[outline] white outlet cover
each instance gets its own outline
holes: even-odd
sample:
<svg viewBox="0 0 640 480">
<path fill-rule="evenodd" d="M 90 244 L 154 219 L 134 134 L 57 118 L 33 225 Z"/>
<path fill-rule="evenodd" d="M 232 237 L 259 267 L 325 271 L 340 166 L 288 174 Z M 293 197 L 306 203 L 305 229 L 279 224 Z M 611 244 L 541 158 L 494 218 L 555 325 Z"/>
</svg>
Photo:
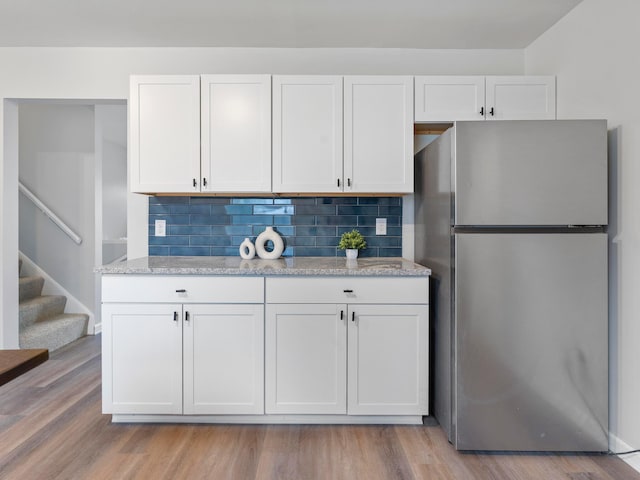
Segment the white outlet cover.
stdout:
<svg viewBox="0 0 640 480">
<path fill-rule="evenodd" d="M 155 221 L 155 236 L 162 237 L 166 236 L 166 220 L 158 219 L 156 220 Z"/>
<path fill-rule="evenodd" d="M 387 219 L 385 218 L 376 218 L 376 235 L 387 235 Z"/>
</svg>

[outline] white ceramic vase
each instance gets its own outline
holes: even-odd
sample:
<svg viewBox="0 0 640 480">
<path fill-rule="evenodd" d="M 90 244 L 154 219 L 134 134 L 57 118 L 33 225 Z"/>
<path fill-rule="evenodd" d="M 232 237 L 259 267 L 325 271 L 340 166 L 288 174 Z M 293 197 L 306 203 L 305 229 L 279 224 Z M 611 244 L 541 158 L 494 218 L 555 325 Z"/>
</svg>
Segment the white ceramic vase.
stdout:
<svg viewBox="0 0 640 480">
<path fill-rule="evenodd" d="M 266 227 L 265 231 L 259 234 L 256 240 L 255 246 L 256 252 L 261 259 L 276 259 L 280 257 L 284 250 L 284 243 L 282 237 L 277 232 L 273 230 L 273 227 Z M 270 240 L 273 244 L 273 248 L 270 252 L 266 250 L 266 245 Z"/>
<path fill-rule="evenodd" d="M 352 260 L 357 259 L 358 255 L 358 249 L 346 249 L 346 258 L 350 260 Z"/>
<path fill-rule="evenodd" d="M 245 238 L 245 239 L 240 245 L 239 250 L 241 258 L 246 259 L 253 259 L 256 253 L 256 249 L 254 245 L 249 238 Z"/>
</svg>

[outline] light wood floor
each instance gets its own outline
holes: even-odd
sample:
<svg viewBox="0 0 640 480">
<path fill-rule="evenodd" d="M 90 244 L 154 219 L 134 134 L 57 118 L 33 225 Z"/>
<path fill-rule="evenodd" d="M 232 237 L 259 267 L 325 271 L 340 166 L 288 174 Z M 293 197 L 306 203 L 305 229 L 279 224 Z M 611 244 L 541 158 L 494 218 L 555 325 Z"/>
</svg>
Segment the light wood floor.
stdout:
<svg viewBox="0 0 640 480">
<path fill-rule="evenodd" d="M 482 455 L 458 453 L 449 445 L 439 426 L 282 426 L 172 425 L 138 425 L 110 424 L 110 417 L 101 414 L 100 354 L 99 337 L 87 337 L 51 355 L 50 360 L 0 388 L 0 478 L 26 480 L 63 479 L 279 479 L 309 480 L 314 479 L 470 479 L 547 480 L 640 479 L 640 475 L 619 459 L 610 456 L 544 455 Z"/>
</svg>

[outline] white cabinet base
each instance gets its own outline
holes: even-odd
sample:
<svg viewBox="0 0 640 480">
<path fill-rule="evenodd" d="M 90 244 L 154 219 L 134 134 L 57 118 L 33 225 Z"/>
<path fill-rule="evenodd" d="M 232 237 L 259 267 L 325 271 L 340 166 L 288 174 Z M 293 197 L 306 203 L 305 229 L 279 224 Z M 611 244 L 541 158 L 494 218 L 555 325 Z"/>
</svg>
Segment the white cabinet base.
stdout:
<svg viewBox="0 0 640 480">
<path fill-rule="evenodd" d="M 397 415 L 393 416 L 371 415 L 359 415 L 355 416 L 345 415 L 197 415 L 133 415 L 113 414 L 111 423 L 166 423 L 235 424 L 346 424 L 368 424 L 373 425 L 378 424 L 423 425 L 423 417 L 418 415 Z"/>
</svg>

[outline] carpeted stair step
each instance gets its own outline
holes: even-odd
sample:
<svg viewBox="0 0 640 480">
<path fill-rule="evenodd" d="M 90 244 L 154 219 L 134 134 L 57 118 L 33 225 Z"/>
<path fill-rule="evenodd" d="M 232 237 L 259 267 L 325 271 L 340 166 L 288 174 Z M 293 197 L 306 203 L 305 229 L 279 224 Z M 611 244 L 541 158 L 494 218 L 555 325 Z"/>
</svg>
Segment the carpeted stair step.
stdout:
<svg viewBox="0 0 640 480">
<path fill-rule="evenodd" d="M 44 282 L 44 278 L 40 276 L 27 276 L 19 278 L 19 302 L 34 298 L 41 295 L 42 290 Z"/>
<path fill-rule="evenodd" d="M 45 318 L 64 313 L 67 297 L 59 295 L 47 295 L 33 298 L 24 301 L 19 304 L 19 320 L 21 329 Z"/>
<path fill-rule="evenodd" d="M 84 314 L 59 314 L 41 321 L 38 321 L 21 329 L 20 334 L 20 348 L 46 348 L 51 352 L 87 334 L 88 316 Z"/>
</svg>

